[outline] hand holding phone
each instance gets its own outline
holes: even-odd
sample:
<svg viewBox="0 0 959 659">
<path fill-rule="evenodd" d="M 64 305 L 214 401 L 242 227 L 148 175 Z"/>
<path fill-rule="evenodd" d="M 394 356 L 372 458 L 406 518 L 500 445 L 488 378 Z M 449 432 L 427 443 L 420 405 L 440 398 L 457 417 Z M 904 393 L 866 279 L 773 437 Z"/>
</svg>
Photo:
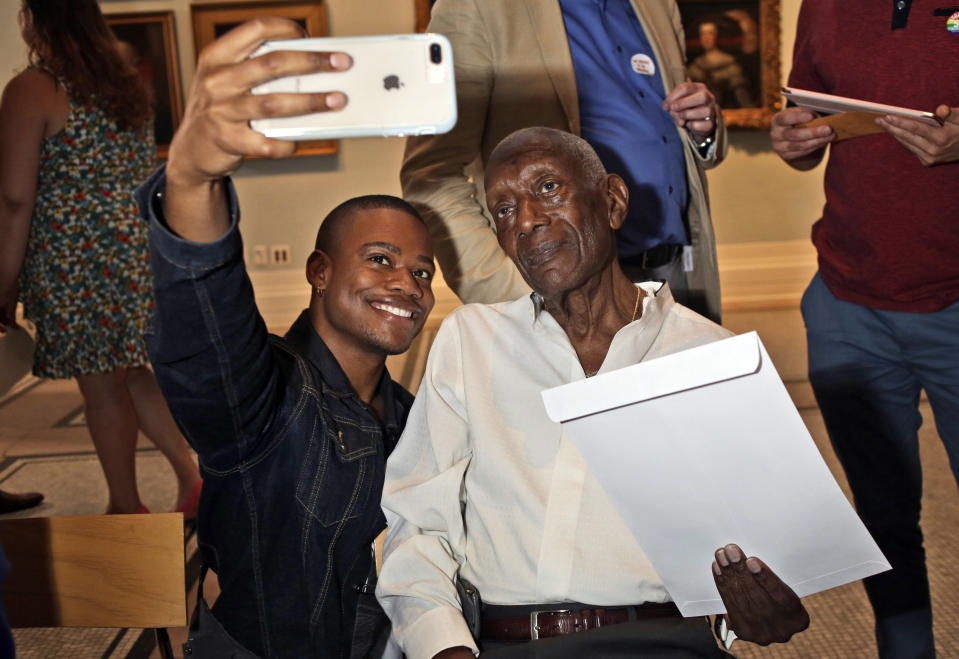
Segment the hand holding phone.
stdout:
<svg viewBox="0 0 959 659">
<path fill-rule="evenodd" d="M 251 122 L 251 127 L 269 137 L 286 140 L 331 139 L 358 137 L 421 135 L 448 132 L 455 124 L 457 115 L 451 44 L 438 33 L 344 38 L 322 38 L 269 42 L 254 52 L 254 58 L 278 51 L 299 51 L 310 50 L 347 53 L 353 61 L 352 67 L 346 74 L 318 73 L 277 78 L 254 88 L 252 94 L 321 92 L 333 89 L 341 90 L 349 100 L 345 107 L 334 113 L 316 113 L 293 117 L 258 119 Z"/>
<path fill-rule="evenodd" d="M 164 202 L 166 219 L 171 229 L 189 240 L 211 240 L 221 236 L 228 222 L 221 179 L 236 170 L 247 155 L 272 158 L 293 155 L 295 144 L 270 139 L 250 128 L 250 120 L 270 116 L 288 116 L 334 109 L 347 103 L 344 94 L 332 91 L 310 94 L 275 94 L 268 97 L 251 95 L 250 89 L 279 75 L 294 75 L 347 70 L 351 65 L 349 57 L 341 53 L 289 52 L 271 53 L 264 58 L 249 58 L 265 41 L 303 36 L 303 29 L 291 20 L 265 16 L 240 25 L 204 48 L 201 54 L 183 119 L 172 140 L 166 171 L 167 184 Z"/>
<path fill-rule="evenodd" d="M 334 77 L 351 66 L 349 57 L 341 53 L 296 51 L 271 53 L 264 58 L 249 58 L 266 40 L 302 36 L 302 27 L 286 19 L 265 17 L 240 25 L 204 48 L 201 54 L 183 119 L 172 141 L 168 166 L 168 177 L 194 182 L 218 179 L 235 171 L 245 156 L 280 157 L 291 155 L 296 146 L 268 139 L 249 127 L 249 121 L 269 116 L 290 116 L 338 109 L 347 103 L 345 96 L 334 87 L 312 94 L 275 94 L 270 97 L 250 95 L 251 89 L 279 75 L 323 74 Z"/>
</svg>

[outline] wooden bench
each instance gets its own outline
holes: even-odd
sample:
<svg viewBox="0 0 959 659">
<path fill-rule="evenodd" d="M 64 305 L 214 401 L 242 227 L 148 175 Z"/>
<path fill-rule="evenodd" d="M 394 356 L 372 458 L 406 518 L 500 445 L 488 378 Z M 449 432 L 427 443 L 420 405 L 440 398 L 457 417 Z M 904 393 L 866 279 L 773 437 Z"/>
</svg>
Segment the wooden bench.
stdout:
<svg viewBox="0 0 959 659">
<path fill-rule="evenodd" d="M 166 627 L 184 627 L 187 623 L 183 518 L 181 513 L 84 516 L 10 519 L 0 520 L 0 542 L 11 566 L 10 573 L 2 587 L 8 621 L 12 627 L 71 627 L 154 628 L 162 657 L 173 657 Z"/>
</svg>

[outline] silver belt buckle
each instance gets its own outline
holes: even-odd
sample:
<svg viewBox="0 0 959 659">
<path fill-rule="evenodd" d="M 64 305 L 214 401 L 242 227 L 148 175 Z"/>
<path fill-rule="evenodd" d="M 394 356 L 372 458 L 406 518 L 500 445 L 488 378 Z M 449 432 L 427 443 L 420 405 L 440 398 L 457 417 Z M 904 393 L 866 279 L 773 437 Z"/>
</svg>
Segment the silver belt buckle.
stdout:
<svg viewBox="0 0 959 659">
<path fill-rule="evenodd" d="M 530 612 L 530 620 L 531 640 L 535 640 L 539 639 L 538 620 L 538 614 L 570 614 L 572 610 L 566 609 L 561 610 L 535 610 Z"/>
</svg>

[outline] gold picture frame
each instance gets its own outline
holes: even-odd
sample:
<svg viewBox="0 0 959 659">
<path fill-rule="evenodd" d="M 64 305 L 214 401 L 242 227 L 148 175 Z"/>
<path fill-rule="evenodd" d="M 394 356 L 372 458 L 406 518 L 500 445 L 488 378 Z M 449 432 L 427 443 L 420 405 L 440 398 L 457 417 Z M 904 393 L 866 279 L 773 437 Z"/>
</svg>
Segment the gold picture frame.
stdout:
<svg viewBox="0 0 959 659">
<path fill-rule="evenodd" d="M 310 37 L 321 37 L 329 35 L 326 3 L 322 0 L 305 1 L 279 0 L 249 0 L 228 2 L 195 2 L 190 5 L 195 50 L 197 57 L 205 46 L 237 25 L 255 17 L 267 15 L 287 18 L 296 22 L 305 28 Z M 299 142 L 295 156 L 328 155 L 338 153 L 338 140 L 311 140 Z"/>
<path fill-rule="evenodd" d="M 716 26 L 719 49 L 700 62 L 714 65 L 702 78 L 716 95 L 728 127 L 768 129 L 773 115 L 782 109 L 780 47 L 780 6 L 778 0 L 677 0 L 686 37 L 687 66 L 693 72 L 707 70 L 702 66 L 692 66 L 705 52 L 699 28 L 709 22 Z M 436 0 L 414 0 L 416 31 L 425 32 L 429 24 L 431 7 Z M 741 76 L 746 82 L 736 84 L 737 89 L 731 94 L 728 88 L 731 81 L 737 81 Z M 725 82 L 707 76 L 715 73 L 725 74 Z"/>
<path fill-rule="evenodd" d="M 687 72 L 691 79 L 705 82 L 716 96 L 728 127 L 769 129 L 771 117 L 782 108 L 780 54 L 780 7 L 777 0 L 677 0 L 686 37 Z"/>
<path fill-rule="evenodd" d="M 131 61 L 152 91 L 154 100 L 154 132 L 156 140 L 158 157 L 164 158 L 168 156 L 170 141 L 183 116 L 183 100 L 175 33 L 174 15 L 172 11 L 151 11 L 110 14 L 105 14 L 105 20 L 123 46 Z"/>
</svg>

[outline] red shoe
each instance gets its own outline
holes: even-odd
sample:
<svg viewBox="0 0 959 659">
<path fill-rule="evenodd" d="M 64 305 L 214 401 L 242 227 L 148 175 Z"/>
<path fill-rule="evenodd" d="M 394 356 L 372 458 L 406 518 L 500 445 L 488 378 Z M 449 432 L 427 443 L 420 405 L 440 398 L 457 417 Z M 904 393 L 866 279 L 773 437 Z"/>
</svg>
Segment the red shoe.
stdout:
<svg viewBox="0 0 959 659">
<path fill-rule="evenodd" d="M 139 504 L 135 510 L 135 514 L 150 514 L 150 510 L 144 505 L 143 504 Z"/>
<path fill-rule="evenodd" d="M 197 481 L 188 496 L 176 508 L 174 512 L 181 512 L 184 516 L 184 520 L 190 520 L 196 518 L 199 501 L 203 483 L 202 479 Z"/>
</svg>

